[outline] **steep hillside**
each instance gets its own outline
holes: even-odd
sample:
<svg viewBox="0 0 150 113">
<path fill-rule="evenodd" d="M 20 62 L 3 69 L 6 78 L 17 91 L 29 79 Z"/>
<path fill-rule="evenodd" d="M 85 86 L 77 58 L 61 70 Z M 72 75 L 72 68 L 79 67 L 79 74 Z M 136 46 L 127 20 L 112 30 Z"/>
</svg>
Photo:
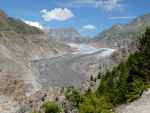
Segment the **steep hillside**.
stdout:
<svg viewBox="0 0 150 113">
<path fill-rule="evenodd" d="M 13 31 L 20 34 L 39 34 L 43 33 L 41 30 L 35 27 L 30 26 L 21 21 L 22 20 L 12 18 L 6 15 L 4 11 L 0 10 L 0 31 Z"/>
<path fill-rule="evenodd" d="M 145 14 L 145 15 L 138 17 L 133 20 L 127 24 L 121 25 L 122 24 L 118 25 L 115 25 L 109 29 L 106 30 L 97 35 L 94 40 L 95 42 L 99 41 L 106 44 L 107 45 L 111 46 L 126 45 L 124 44 L 129 43 L 133 40 L 137 39 L 138 35 L 143 32 L 146 27 L 150 25 L 150 14 Z"/>
<path fill-rule="evenodd" d="M 38 28 L 32 27 L 17 19 L 12 18 L 7 16 L 3 11 L 0 11 L 0 96 L 0 103 L 4 104 L 0 104 L 0 111 L 1 113 L 5 113 L 5 110 L 1 110 L 1 108 L 4 109 L 9 102 L 10 101 L 14 102 L 23 101 L 26 96 L 31 94 L 35 92 L 36 90 L 40 89 L 40 85 L 37 83 L 36 78 L 36 69 L 34 69 L 31 63 L 31 61 L 43 58 L 49 58 L 57 56 L 64 54 L 69 51 L 69 47 L 65 45 L 65 44 L 61 42 L 53 41 L 48 40 L 48 36 L 46 35 L 40 30 Z M 7 99 L 5 104 L 2 102 L 3 98 L 3 97 L 8 98 L 8 102 Z M 9 105 L 6 107 L 14 107 Z M 8 110 L 8 113 L 10 113 L 10 110 Z"/>
<path fill-rule="evenodd" d="M 149 88 L 150 88 L 150 59 L 150 51 L 149 53 L 150 45 L 150 28 L 148 28 L 139 40 L 138 46 L 138 50 L 133 54 L 131 54 L 128 58 L 128 59 L 123 60 L 118 66 L 114 67 L 111 71 L 107 71 L 107 73 L 106 74 L 102 76 L 102 74 L 99 75 L 101 79 L 99 86 L 99 88 L 95 91 L 94 92 L 90 90 L 87 92 L 81 101 L 81 104 L 79 104 L 80 113 L 91 113 L 114 113 L 113 108 L 121 104 L 127 104 L 115 109 L 120 113 L 149 113 L 150 111 L 150 107 L 149 98 L 150 94 L 149 91 L 142 93 Z M 141 99 L 137 100 L 137 99 L 141 97 Z"/>
</svg>

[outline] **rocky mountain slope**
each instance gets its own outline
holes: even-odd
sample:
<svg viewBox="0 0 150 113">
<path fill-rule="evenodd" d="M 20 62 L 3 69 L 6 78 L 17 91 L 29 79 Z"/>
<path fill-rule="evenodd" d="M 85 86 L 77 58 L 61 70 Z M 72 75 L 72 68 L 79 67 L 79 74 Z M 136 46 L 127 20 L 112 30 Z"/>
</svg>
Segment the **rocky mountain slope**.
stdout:
<svg viewBox="0 0 150 113">
<path fill-rule="evenodd" d="M 42 31 L 37 28 L 30 26 L 29 26 L 23 22 L 21 20 L 12 18 L 6 15 L 4 11 L 0 10 L 0 29 L 1 33 L 3 31 L 13 31 L 17 33 L 26 34 L 39 34 L 44 33 Z"/>
<path fill-rule="evenodd" d="M 49 35 L 49 39 L 58 40 L 58 41 L 71 42 L 77 42 L 77 43 L 81 42 L 85 40 L 84 37 L 81 36 L 79 32 L 72 28 L 61 28 L 57 29 L 50 29 L 48 33 Z"/>
<path fill-rule="evenodd" d="M 125 43 L 129 43 L 133 40 L 137 39 L 138 35 L 140 35 L 140 33 L 142 33 L 147 26 L 150 26 L 150 14 L 149 13 L 142 16 L 140 16 L 134 19 L 130 22 L 128 24 L 124 24 L 116 25 L 113 26 L 109 29 L 107 29 L 100 33 L 93 39 L 94 41 L 95 42 L 100 41 L 101 43 L 105 43 L 105 45 L 110 46 L 116 46 L 120 45 L 122 46 L 127 44 Z"/>
<path fill-rule="evenodd" d="M 0 113 L 25 113 L 25 112 L 29 113 L 34 107 L 39 108 L 42 104 L 44 96 L 49 100 L 59 98 L 55 93 L 62 89 L 65 87 L 75 86 L 74 87 L 83 90 L 87 90 L 89 87 L 94 88 L 98 87 L 99 83 L 97 80 L 92 82 L 90 81 L 91 77 L 97 78 L 99 71 L 105 72 L 110 69 L 117 63 L 117 64 L 121 62 L 123 54 L 124 53 L 125 57 L 129 48 L 135 48 L 133 43 L 129 47 L 128 42 L 136 39 L 138 32 L 142 32 L 148 24 L 149 26 L 150 14 L 145 15 L 134 20 L 126 25 L 120 25 L 114 26 L 110 29 L 101 33 L 100 35 L 95 38 L 93 42 L 104 42 L 111 47 L 117 44 L 117 46 L 122 46 L 125 47 L 117 50 L 105 48 L 101 49 L 90 47 L 86 44 L 76 44 L 75 47 L 78 51 L 75 50 L 73 53 L 69 53 L 70 51 L 70 46 L 74 47 L 74 43 L 69 42 L 74 42 L 79 43 L 85 41 L 79 33 L 72 28 L 68 29 L 51 29 L 48 34 L 44 34 L 43 31 L 39 30 L 38 28 L 32 27 L 17 19 L 12 18 L 7 16 L 3 11 L 0 11 Z M 131 113 L 126 111 L 129 109 L 128 105 L 124 105 L 125 107 L 119 106 L 116 110 L 120 113 Z M 141 102 L 148 102 L 146 99 L 148 98 L 144 96 L 144 100 L 138 100 L 141 101 L 134 104 L 132 108 L 134 109 L 136 105 L 140 106 Z M 149 102 L 148 106 L 145 104 L 146 107 L 149 107 Z M 112 55 L 113 51 L 115 53 Z M 65 43 L 67 42 L 68 46 Z M 56 88 L 56 91 L 53 90 Z M 142 109 L 139 110 L 142 112 Z"/>
<path fill-rule="evenodd" d="M 81 89 L 82 83 L 88 82 L 85 80 L 90 79 L 91 73 L 96 73 L 95 70 L 99 68 L 99 63 L 101 58 L 102 57 L 98 55 L 108 50 L 100 50 L 95 53 L 82 54 L 78 53 L 78 55 L 73 54 L 69 54 L 70 52 L 70 46 L 65 44 L 66 41 L 69 40 L 69 42 L 81 42 L 81 35 L 72 29 L 61 31 L 59 35 L 56 31 L 56 35 L 49 33 L 54 37 L 50 39 L 48 35 L 44 33 L 40 30 L 38 28 L 32 27 L 17 19 L 12 18 L 7 16 L 3 11 L 0 11 L 0 113 L 21 113 L 24 111 L 31 111 L 31 107 L 34 103 L 34 101 L 36 106 L 40 102 L 42 97 L 46 93 L 42 90 L 46 90 L 52 87 L 65 87 L 74 86 Z M 54 39 L 57 34 L 59 36 L 58 40 Z M 61 35 L 63 39 L 59 39 Z"/>
<path fill-rule="evenodd" d="M 4 103 L 2 98 L 8 98 L 6 101 L 6 105 L 11 101 L 11 102 L 22 101 L 24 97 L 30 95 L 40 88 L 40 86 L 36 81 L 35 73 L 36 71 L 33 67 L 31 63 L 32 60 L 35 60 L 43 58 L 50 58 L 56 56 L 58 56 L 64 54 L 69 51 L 69 47 L 63 43 L 61 42 L 55 41 L 51 41 L 49 40 L 47 35 L 45 35 L 42 31 L 37 28 L 28 25 L 21 21 L 20 20 L 9 17 L 2 11 L 0 11 L 0 96 L 0 103 Z M 2 108 L 0 104 L 0 110 L 1 113 L 5 113 L 4 110 L 6 106 L 3 106 Z M 4 109 L 1 111 L 1 108 Z M 9 112 L 7 113 L 10 113 L 10 109 Z M 14 103 L 9 103 L 12 104 Z"/>
<path fill-rule="evenodd" d="M 112 67 L 114 61 L 110 60 L 109 61 L 110 56 L 113 52 L 115 50 L 109 49 L 98 49 L 92 52 L 91 51 L 84 53 L 84 52 L 72 54 L 69 54 L 62 56 L 49 59 L 46 59 L 36 60 L 32 62 L 35 67 L 39 70 L 39 74 L 37 74 L 37 78 L 38 78 L 40 85 L 41 83 L 44 88 L 52 87 L 56 87 L 56 86 L 61 88 L 64 87 L 68 87 L 72 86 L 83 91 L 88 89 L 87 88 L 89 87 L 87 81 L 89 81 L 91 76 L 91 75 L 96 78 L 99 68 L 102 72 L 103 71 L 107 68 L 108 68 Z M 108 64 L 112 64 L 112 65 L 110 65 Z"/>
</svg>

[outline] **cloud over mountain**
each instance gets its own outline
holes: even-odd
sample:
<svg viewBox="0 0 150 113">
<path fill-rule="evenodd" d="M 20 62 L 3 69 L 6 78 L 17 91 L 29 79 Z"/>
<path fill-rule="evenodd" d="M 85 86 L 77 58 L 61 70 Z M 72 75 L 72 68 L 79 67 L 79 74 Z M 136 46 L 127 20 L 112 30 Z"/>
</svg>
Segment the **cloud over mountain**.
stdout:
<svg viewBox="0 0 150 113">
<path fill-rule="evenodd" d="M 31 26 L 38 27 L 36 28 L 44 29 L 42 25 L 37 21 L 32 21 L 24 20 L 25 23 Z"/>
<path fill-rule="evenodd" d="M 82 29 L 87 30 L 95 30 L 97 28 L 93 25 L 89 24 L 84 26 L 83 25 Z"/>
<path fill-rule="evenodd" d="M 74 17 L 74 15 L 70 9 L 66 8 L 55 8 L 51 10 L 44 9 L 40 11 L 42 15 L 42 18 L 46 21 L 50 21 L 54 20 L 61 21 L 65 21 L 73 17 Z"/>
</svg>

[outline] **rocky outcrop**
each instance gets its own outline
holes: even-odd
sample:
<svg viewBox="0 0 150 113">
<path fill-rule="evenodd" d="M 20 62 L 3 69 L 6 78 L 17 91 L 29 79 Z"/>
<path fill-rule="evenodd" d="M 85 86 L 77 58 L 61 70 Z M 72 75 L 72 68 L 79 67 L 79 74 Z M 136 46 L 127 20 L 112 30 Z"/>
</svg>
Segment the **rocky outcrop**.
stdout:
<svg viewBox="0 0 150 113">
<path fill-rule="evenodd" d="M 146 91 L 145 91 L 142 96 L 142 97 L 137 100 L 133 102 L 128 104 L 124 104 L 120 106 L 115 109 L 117 113 L 150 113 L 150 90 Z"/>
</svg>

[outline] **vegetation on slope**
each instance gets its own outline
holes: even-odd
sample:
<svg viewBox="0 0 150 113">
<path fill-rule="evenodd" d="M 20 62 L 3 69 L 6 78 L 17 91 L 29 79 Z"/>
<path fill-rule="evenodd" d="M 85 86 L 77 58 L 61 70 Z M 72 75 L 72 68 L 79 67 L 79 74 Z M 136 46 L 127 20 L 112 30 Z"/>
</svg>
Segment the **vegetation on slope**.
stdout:
<svg viewBox="0 0 150 113">
<path fill-rule="evenodd" d="M 7 21 L 10 26 L 15 32 L 25 34 L 39 34 L 43 32 L 39 29 L 35 27 L 31 26 L 30 26 L 26 24 L 20 20 L 18 19 L 14 19 L 9 17 L 8 19 L 7 17 Z"/>
<path fill-rule="evenodd" d="M 39 34 L 43 32 L 39 29 L 35 27 L 31 26 L 28 25 L 21 21 L 22 20 L 12 18 L 7 16 L 8 15 L 4 14 L 6 13 L 0 10 L 0 32 L 3 31 L 13 31 L 17 33 L 24 34 Z"/>
<path fill-rule="evenodd" d="M 78 109 L 80 113 L 114 113 L 113 108 L 114 107 L 121 104 L 134 101 L 134 100 L 138 98 L 142 95 L 143 91 L 150 87 L 150 36 L 150 28 L 147 28 L 147 29 L 143 35 L 139 38 L 138 49 L 135 53 L 130 55 L 127 60 L 123 61 L 116 67 L 111 71 L 109 71 L 104 75 L 100 77 L 100 74 L 97 78 L 101 78 L 100 84 L 97 90 L 93 91 L 89 89 L 82 97 L 79 92 L 73 89 L 69 90 L 66 95 L 66 98 L 71 102 L 71 106 L 72 106 L 76 109 Z M 56 113 L 60 112 L 58 107 L 53 107 L 52 105 L 52 108 L 56 108 Z M 50 111 L 51 109 L 51 104 L 50 104 L 46 104 L 46 110 L 48 106 L 48 111 L 49 109 L 49 105 L 50 105 Z M 50 113 L 52 112 L 46 111 L 43 113 Z"/>
<path fill-rule="evenodd" d="M 48 101 L 44 103 L 43 106 L 45 113 L 59 113 L 61 110 L 58 105 L 54 102 L 50 102 Z"/>
<path fill-rule="evenodd" d="M 59 107 L 57 103 L 50 101 L 45 101 L 42 106 L 43 112 L 42 113 L 44 112 L 45 113 L 60 113 L 61 112 L 61 108 Z M 33 112 L 31 113 L 40 113 L 42 112 L 40 111 L 33 110 Z"/>
<path fill-rule="evenodd" d="M 145 89 L 149 87 L 150 79 L 150 32 L 150 28 L 147 28 L 146 32 L 142 36 L 139 40 L 138 51 L 133 54 L 129 56 L 128 60 L 122 62 L 116 67 L 111 71 L 106 73 L 107 74 L 103 76 L 100 84 L 99 87 L 96 92 L 89 92 L 84 96 L 79 108 L 80 109 L 80 113 L 112 113 L 111 107 L 118 105 L 123 103 L 130 102 L 140 97 Z"/>
<path fill-rule="evenodd" d="M 143 91 L 147 89 L 149 87 L 150 79 L 150 50 L 150 29 L 149 27 L 139 40 L 138 51 L 133 54 L 131 54 L 127 60 L 122 62 L 116 67 L 111 71 L 109 71 L 104 75 L 101 77 L 101 81 L 98 89 L 94 92 L 90 90 L 87 91 L 85 95 L 81 96 L 79 92 L 74 90 L 75 89 L 69 90 L 69 91 L 66 95 L 67 99 L 72 102 L 71 103 L 73 107 L 79 109 L 79 113 L 113 113 L 113 112 L 112 108 L 116 106 L 124 103 L 131 102 L 138 98 L 142 95 Z M 51 109 L 51 105 L 50 107 L 49 104 L 46 104 L 46 110 L 48 107 L 48 110 Z M 52 113 L 50 112 L 46 112 L 45 110 L 45 113 Z M 57 109 L 56 113 L 59 112 Z M 55 107 L 52 106 L 53 109 Z"/>
</svg>

